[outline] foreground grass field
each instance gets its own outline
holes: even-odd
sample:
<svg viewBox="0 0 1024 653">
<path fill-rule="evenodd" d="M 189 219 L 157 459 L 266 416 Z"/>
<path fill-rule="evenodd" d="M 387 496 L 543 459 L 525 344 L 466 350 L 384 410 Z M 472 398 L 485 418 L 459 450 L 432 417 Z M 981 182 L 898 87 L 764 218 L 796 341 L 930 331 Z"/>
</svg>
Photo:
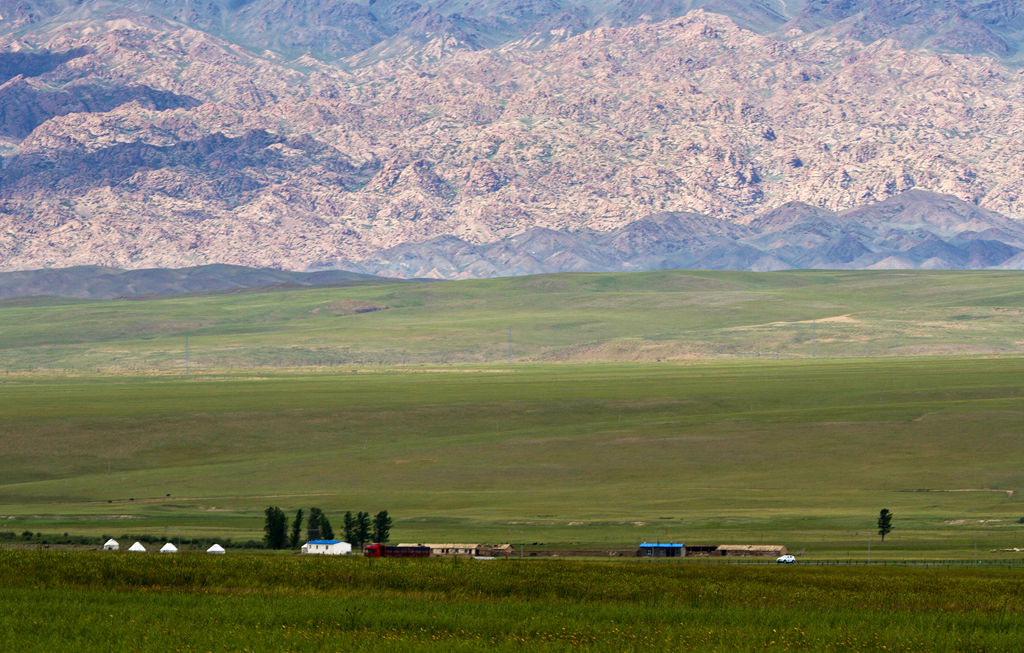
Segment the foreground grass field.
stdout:
<svg viewBox="0 0 1024 653">
<path fill-rule="evenodd" d="M 393 536 L 400 541 L 483 541 L 602 551 L 633 548 L 640 540 L 680 540 L 691 544 L 780 543 L 808 558 L 924 557 L 1017 560 L 1023 547 L 1024 423 L 1024 359 L 931 358 L 617 365 L 527 365 L 303 375 L 60 378 L 10 377 L 0 389 L 0 516 L 8 531 L 108 535 L 204 536 L 259 539 L 263 508 L 323 508 L 337 525 L 344 510 L 388 511 L 397 518 Z M 882 543 L 875 532 L 875 519 L 883 506 L 895 513 L 894 532 Z"/>
<path fill-rule="evenodd" d="M 566 651 L 790 651 L 1017 651 L 1024 636 L 1024 590 L 1019 571 L 942 570 L 697 566 L 667 562 L 602 562 L 319 559 L 262 555 L 224 556 L 0 551 L 0 645 L 4 650 L 39 651 L 159 650 L 164 651 Z"/>
</svg>

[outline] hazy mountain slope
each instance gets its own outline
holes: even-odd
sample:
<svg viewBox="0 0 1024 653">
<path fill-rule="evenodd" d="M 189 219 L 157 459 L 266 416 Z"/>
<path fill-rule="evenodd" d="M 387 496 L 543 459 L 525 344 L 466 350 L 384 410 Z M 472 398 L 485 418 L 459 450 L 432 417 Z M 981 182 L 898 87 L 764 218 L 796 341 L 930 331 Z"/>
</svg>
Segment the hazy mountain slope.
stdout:
<svg viewBox="0 0 1024 653">
<path fill-rule="evenodd" d="M 192 268 L 123 270 L 97 267 L 79 267 L 13 272 L 0 272 L 0 298 L 39 296 L 53 296 L 98 299 L 152 295 L 215 292 L 284 286 L 351 285 L 383 281 L 376 277 L 341 271 L 326 271 L 306 273 L 223 265 L 210 265 Z"/>
<path fill-rule="evenodd" d="M 775 0 L 647 0 L 643 1 L 583 0 L 425 0 L 421 2 L 406 0 L 210 0 L 203 2 L 170 2 L 166 0 L 130 0 L 119 2 L 104 0 L 0 0 L 0 33 L 75 21 L 150 15 L 167 19 L 234 41 L 256 51 L 267 49 L 292 57 L 307 53 L 329 60 L 360 55 L 352 60 L 365 63 L 393 54 L 419 49 L 436 39 L 451 39 L 457 47 L 471 49 L 492 48 L 536 34 L 562 38 L 601 26 L 619 27 L 681 16 L 694 8 L 703 8 L 734 17 L 741 25 L 762 31 L 774 29 L 786 21 L 782 3 Z"/>
<path fill-rule="evenodd" d="M 722 269 L 763 271 L 797 268 L 840 269 L 980 269 L 985 268 L 1024 269 L 1024 225 L 952 197 L 913 190 L 878 203 L 838 213 L 794 203 L 771 211 L 743 226 L 691 213 L 665 213 L 652 215 L 610 232 L 539 233 L 534 229 L 492 244 L 474 245 L 452 237 L 391 248 L 365 261 L 339 264 L 366 272 L 408 277 L 464 278 L 578 271 L 619 271 L 665 269 Z"/>
<path fill-rule="evenodd" d="M 1012 57 L 1020 54 L 1020 45 L 1024 38 L 1024 3 L 1020 0 L 845 0 L 841 2 L 826 0 L 807 0 L 806 5 L 792 22 L 793 26 L 811 30 L 825 28 L 835 35 L 850 36 L 868 42 L 884 38 L 893 38 L 907 47 L 925 47 L 942 51 L 990 55 L 998 57 Z"/>
<path fill-rule="evenodd" d="M 891 37 L 910 47 L 928 47 L 945 51 L 989 54 L 1003 58 L 1016 55 L 1024 35 L 1024 3 L 1020 0 L 794 0 L 593 0 L 422 0 L 207 0 L 203 2 L 171 2 L 167 0 L 0 0 L 0 33 L 29 29 L 54 23 L 142 15 L 158 16 L 237 42 L 255 51 L 270 50 L 292 57 L 307 53 L 329 60 L 351 57 L 351 62 L 367 63 L 391 56 L 408 55 L 440 39 L 451 47 L 471 49 L 493 48 L 528 37 L 563 38 L 598 27 L 621 27 L 679 17 L 696 8 L 727 15 L 743 26 L 765 34 L 787 26 L 812 31 L 822 29 L 868 42 Z"/>
</svg>

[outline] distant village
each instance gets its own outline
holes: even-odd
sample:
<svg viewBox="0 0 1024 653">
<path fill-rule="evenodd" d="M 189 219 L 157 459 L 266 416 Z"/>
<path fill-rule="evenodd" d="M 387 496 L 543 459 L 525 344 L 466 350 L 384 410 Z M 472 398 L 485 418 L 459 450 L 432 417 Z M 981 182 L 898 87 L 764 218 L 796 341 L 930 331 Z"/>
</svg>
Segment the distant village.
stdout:
<svg viewBox="0 0 1024 653">
<path fill-rule="evenodd" d="M 313 506 L 308 513 L 299 508 L 290 523 L 282 508 L 270 505 L 264 512 L 265 518 L 263 548 L 275 550 L 292 550 L 304 555 L 346 556 L 355 554 L 370 558 L 385 557 L 395 558 L 458 557 L 493 560 L 515 557 L 561 556 L 610 557 L 634 556 L 639 558 L 730 557 L 776 557 L 779 562 L 793 562 L 794 558 L 784 545 L 746 544 L 689 545 L 679 542 L 642 542 L 635 549 L 600 551 L 588 550 L 552 550 L 540 548 L 534 543 L 528 552 L 524 543 L 517 552 L 512 543 L 487 544 L 473 543 L 390 543 L 392 519 L 386 510 L 372 516 L 367 512 L 344 512 L 342 527 L 344 539 L 335 539 L 332 524 L 322 509 Z M 136 541 L 127 548 L 128 552 L 147 552 L 151 550 L 141 541 Z M 208 554 L 223 555 L 227 551 L 220 543 L 214 543 L 205 550 Z M 161 553 L 176 553 L 180 548 L 172 542 L 167 542 L 157 550 Z M 111 538 L 103 544 L 103 550 L 120 551 L 120 542 Z M 306 536 L 304 544 L 302 539 L 303 529 Z"/>
<path fill-rule="evenodd" d="M 517 553 L 511 543 L 493 544 L 465 543 L 404 543 L 392 544 L 373 542 L 362 548 L 362 556 L 369 557 L 459 557 L 481 559 L 508 559 L 515 556 L 524 557 L 571 555 L 601 556 L 603 552 L 589 551 L 555 551 L 533 550 L 526 552 L 523 548 Z M 786 557 L 789 553 L 785 545 L 695 545 L 687 546 L 682 543 L 654 543 L 642 542 L 635 551 L 635 556 L 643 558 L 724 557 Z M 332 539 L 318 539 L 307 541 L 299 547 L 299 554 L 312 555 L 344 556 L 353 554 L 353 543 Z M 101 547 L 107 551 L 119 551 L 122 545 L 111 537 Z M 176 553 L 180 550 L 174 543 L 168 542 L 156 550 L 160 553 Z M 130 552 L 151 552 L 142 542 L 136 541 L 126 549 Z M 215 543 L 205 550 L 208 554 L 223 555 L 227 550 L 219 544 Z M 624 556 L 624 551 L 608 551 L 609 556 Z"/>
</svg>

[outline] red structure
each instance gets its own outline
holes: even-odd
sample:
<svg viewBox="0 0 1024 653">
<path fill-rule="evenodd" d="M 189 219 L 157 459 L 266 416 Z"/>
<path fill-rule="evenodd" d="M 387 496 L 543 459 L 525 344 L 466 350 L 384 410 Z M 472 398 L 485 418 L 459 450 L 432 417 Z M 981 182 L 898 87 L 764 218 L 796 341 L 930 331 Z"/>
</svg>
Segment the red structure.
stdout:
<svg viewBox="0 0 1024 653">
<path fill-rule="evenodd" d="M 431 548 L 423 546 L 388 546 L 381 543 L 375 543 L 364 547 L 364 557 L 429 557 L 431 553 Z"/>
</svg>

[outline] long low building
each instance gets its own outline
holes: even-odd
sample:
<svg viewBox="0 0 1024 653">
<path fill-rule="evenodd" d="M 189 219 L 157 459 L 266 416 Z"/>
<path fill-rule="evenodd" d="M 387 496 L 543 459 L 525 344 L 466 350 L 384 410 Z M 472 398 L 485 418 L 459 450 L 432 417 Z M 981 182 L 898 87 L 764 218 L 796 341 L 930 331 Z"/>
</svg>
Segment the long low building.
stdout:
<svg viewBox="0 0 1024 653">
<path fill-rule="evenodd" d="M 783 545 L 721 545 L 718 547 L 719 555 L 726 556 L 777 556 L 787 554 L 789 550 Z"/>
<path fill-rule="evenodd" d="M 636 555 L 640 557 L 730 557 L 782 556 L 789 552 L 786 546 L 782 545 L 747 544 L 697 545 L 684 545 L 680 543 L 645 543 L 639 546 Z"/>
<path fill-rule="evenodd" d="M 715 555 L 731 557 L 776 556 L 787 554 L 788 550 L 786 546 L 782 545 L 738 545 L 721 545 L 716 548 Z"/>
<path fill-rule="evenodd" d="M 431 556 L 451 557 L 460 556 L 475 556 L 480 555 L 481 544 L 451 543 L 400 543 L 398 547 L 415 547 L 413 546 L 428 547 L 431 549 Z"/>
</svg>

